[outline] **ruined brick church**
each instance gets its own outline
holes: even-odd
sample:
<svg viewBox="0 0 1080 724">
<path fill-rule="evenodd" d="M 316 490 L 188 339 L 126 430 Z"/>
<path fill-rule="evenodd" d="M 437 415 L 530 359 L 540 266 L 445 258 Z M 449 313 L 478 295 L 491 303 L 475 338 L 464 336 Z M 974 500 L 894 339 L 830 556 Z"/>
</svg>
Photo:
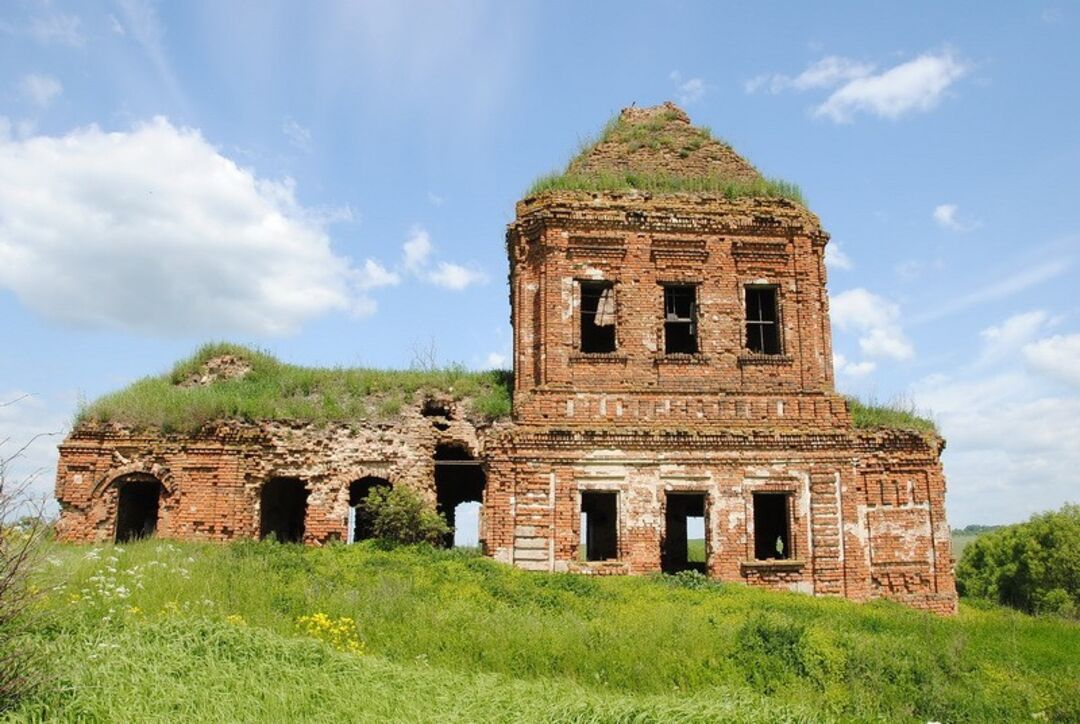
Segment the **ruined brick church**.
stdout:
<svg viewBox="0 0 1080 724">
<path fill-rule="evenodd" d="M 316 425 L 297 420 L 223 420 L 186 434 L 90 420 L 80 423 L 60 447 L 56 494 L 60 504 L 59 537 L 69 541 L 125 540 L 143 535 L 218 541 L 269 536 L 312 544 L 365 538 L 355 507 L 375 485 L 411 486 L 454 522 L 461 503 L 479 502 L 478 540 L 486 556 L 532 571 L 628 574 L 696 570 L 719 580 L 863 600 L 885 597 L 939 613 L 954 613 L 956 600 L 940 453 L 945 443 L 935 435 L 902 429 L 854 427 L 845 399 L 835 392 L 824 258 L 828 236 L 815 215 L 790 194 L 774 193 L 755 168 L 670 105 L 627 109 L 565 171 L 521 200 L 507 232 L 513 341 L 512 418 L 487 422 L 469 414 L 468 402 L 439 389 L 422 391 L 390 420 L 364 420 Z M 241 362 L 221 378 L 245 373 Z"/>
</svg>

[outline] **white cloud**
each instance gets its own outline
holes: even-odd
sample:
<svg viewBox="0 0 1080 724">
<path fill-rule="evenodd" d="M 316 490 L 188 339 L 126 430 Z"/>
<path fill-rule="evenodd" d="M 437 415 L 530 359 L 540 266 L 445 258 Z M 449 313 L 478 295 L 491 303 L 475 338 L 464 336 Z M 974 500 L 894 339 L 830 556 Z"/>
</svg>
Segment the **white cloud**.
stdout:
<svg viewBox="0 0 1080 724">
<path fill-rule="evenodd" d="M 472 285 L 485 283 L 488 277 L 482 271 L 457 264 L 443 261 L 438 262 L 433 270 L 430 265 L 434 247 L 429 233 L 421 226 L 414 226 L 410 231 L 407 239 L 403 245 L 402 263 L 405 271 L 427 283 L 453 291 L 460 291 Z"/>
<path fill-rule="evenodd" d="M 965 75 L 970 69 L 948 50 L 938 54 L 925 54 L 878 74 L 853 78 L 836 90 L 820 105 L 814 109 L 814 116 L 825 117 L 839 123 L 850 122 L 856 113 L 862 112 L 893 120 L 915 111 L 927 111 L 937 106 L 950 86 Z"/>
<path fill-rule="evenodd" d="M 120 328 L 161 334 L 224 333 L 235 331 L 266 334 L 291 332 L 307 320 L 330 311 L 355 309 L 365 289 L 389 280 L 383 268 L 366 264 L 359 270 L 333 252 L 324 227 L 327 213 L 305 209 L 296 200 L 293 182 L 262 179 L 222 155 L 195 130 L 174 127 L 162 117 L 125 132 L 106 133 L 92 126 L 64 136 L 0 141 L 0 287 L 13 291 L 23 304 L 50 320 L 73 325 Z"/>
<path fill-rule="evenodd" d="M 61 83 L 52 76 L 37 74 L 29 74 L 22 79 L 21 88 L 24 95 L 36 105 L 43 108 L 48 107 L 54 99 L 62 93 L 63 87 Z"/>
<path fill-rule="evenodd" d="M 57 43 L 71 47 L 82 47 L 85 41 L 81 31 L 81 19 L 77 16 L 56 11 L 45 15 L 35 17 L 30 21 L 29 28 L 30 35 L 43 44 Z"/>
<path fill-rule="evenodd" d="M 837 375 L 843 375 L 856 378 L 863 377 L 873 372 L 876 368 L 876 364 L 871 361 L 863 361 L 856 363 L 847 360 L 845 356 L 839 353 L 834 353 L 834 370 Z"/>
<path fill-rule="evenodd" d="M 1007 319 L 999 325 L 989 327 L 980 332 L 980 336 L 984 339 L 982 362 L 992 361 L 1000 358 L 1019 349 L 1032 340 L 1047 323 L 1049 317 L 1042 309 L 1030 312 L 1015 314 Z"/>
<path fill-rule="evenodd" d="M 919 408 L 932 410 L 948 443 L 943 460 L 949 484 L 950 524 L 1016 522 L 1036 512 L 1060 506 L 1063 502 L 1076 499 L 1076 471 L 1080 466 L 1080 447 L 1074 443 L 1080 436 L 1080 395 L 1064 393 L 1047 378 L 1080 384 L 1080 334 L 1059 335 L 1024 343 L 1043 325 L 1050 322 L 1041 311 L 1018 314 L 982 332 L 983 347 L 975 353 L 972 363 L 949 374 L 935 374 L 915 384 L 911 389 Z"/>
<path fill-rule="evenodd" d="M 430 191 L 427 194 L 427 199 L 433 206 L 438 207 L 442 207 L 445 203 L 445 199 L 442 197 Z"/>
<path fill-rule="evenodd" d="M 901 329 L 899 306 L 862 288 L 858 288 L 841 293 L 833 298 L 830 305 L 832 323 L 840 330 L 858 334 L 860 350 L 869 357 L 885 357 L 899 360 L 910 359 L 915 351 Z"/>
<path fill-rule="evenodd" d="M 893 120 L 912 112 L 930 110 L 939 103 L 950 86 L 966 74 L 970 68 L 948 50 L 937 53 L 928 53 L 875 74 L 875 65 L 837 56 L 828 56 L 808 66 L 802 73 L 793 77 L 781 74 L 759 75 L 743 84 L 747 94 L 763 90 L 775 94 L 785 91 L 801 92 L 831 89 L 830 96 L 812 109 L 814 117 L 826 117 L 838 123 L 850 122 L 856 114 L 862 112 Z"/>
<path fill-rule="evenodd" d="M 427 275 L 427 279 L 434 285 L 451 290 L 459 291 L 475 284 L 481 284 L 487 281 L 487 277 L 483 272 L 452 263 L 440 262 L 437 268 Z"/>
<path fill-rule="evenodd" d="M 802 73 L 794 77 L 781 74 L 761 75 L 745 83 L 745 89 L 749 94 L 765 88 L 773 95 L 789 89 L 797 91 L 833 87 L 840 83 L 867 76 L 873 72 L 874 66 L 838 56 L 828 56 L 808 66 Z"/>
<path fill-rule="evenodd" d="M 955 232 L 965 232 L 973 230 L 980 225 L 978 222 L 962 222 L 958 217 L 959 207 L 955 204 L 948 203 L 936 206 L 932 214 L 933 219 L 942 227 Z"/>
<path fill-rule="evenodd" d="M 293 146 L 305 152 L 311 153 L 312 148 L 311 142 L 312 138 L 310 130 L 304 127 L 290 117 L 284 121 L 282 131 Z"/>
<path fill-rule="evenodd" d="M 56 446 L 68 429 L 69 421 L 55 412 L 59 409 L 72 409 L 74 400 L 69 399 L 45 401 L 41 397 L 15 389 L 0 389 L 0 460 L 6 461 L 3 472 L 8 493 L 17 488 L 24 490 L 24 496 L 37 501 L 46 500 L 55 508 L 51 502 L 57 456 Z"/>
<path fill-rule="evenodd" d="M 150 0 L 116 0 L 116 6 L 123 17 L 123 26 L 142 49 L 158 77 L 160 83 L 182 107 L 187 107 L 187 99 L 172 68 L 165 43 L 165 28 L 158 15 L 156 4 Z"/>
<path fill-rule="evenodd" d="M 1080 334 L 1058 335 L 1027 344 L 1023 348 L 1023 354 L 1026 362 L 1034 370 L 1053 379 L 1059 380 L 1080 389 Z M 1080 440 L 1079 436 L 1073 440 Z"/>
<path fill-rule="evenodd" d="M 371 258 L 365 260 L 364 266 L 355 271 L 355 282 L 358 289 L 367 290 L 387 286 L 397 286 L 400 282 L 400 277 L 397 273 L 390 271 Z"/>
<path fill-rule="evenodd" d="M 433 249 L 429 233 L 421 227 L 413 227 L 407 240 L 403 245 L 403 264 L 408 271 L 417 272 L 425 266 Z"/>
<path fill-rule="evenodd" d="M 110 22 L 110 26 L 113 32 L 118 35 L 126 35 L 126 31 L 123 25 L 114 15 L 110 14 L 108 18 Z"/>
<path fill-rule="evenodd" d="M 855 267 L 853 263 L 837 242 L 830 242 L 825 249 L 825 262 L 827 267 L 831 269 L 849 270 Z"/>
<path fill-rule="evenodd" d="M 670 77 L 672 81 L 676 83 L 677 98 L 681 104 L 686 105 L 692 104 L 700 100 L 704 95 L 707 89 L 706 85 L 703 79 L 698 77 L 687 79 L 684 81 L 680 72 L 676 70 L 671 72 Z"/>
<path fill-rule="evenodd" d="M 490 352 L 486 359 L 486 367 L 492 369 L 505 369 L 508 359 L 506 355 L 496 352 Z"/>
</svg>

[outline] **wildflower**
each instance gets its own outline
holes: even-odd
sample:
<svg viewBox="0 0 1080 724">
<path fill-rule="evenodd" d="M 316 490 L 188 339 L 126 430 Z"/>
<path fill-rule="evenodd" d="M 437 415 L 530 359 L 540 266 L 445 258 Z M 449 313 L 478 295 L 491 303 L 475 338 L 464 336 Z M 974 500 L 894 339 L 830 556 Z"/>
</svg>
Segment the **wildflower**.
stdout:
<svg viewBox="0 0 1080 724">
<path fill-rule="evenodd" d="M 234 626 L 243 627 L 247 626 L 247 622 L 245 620 L 241 615 L 237 614 L 231 614 L 225 617 L 226 622 Z"/>
<path fill-rule="evenodd" d="M 141 614 L 142 610 L 137 606 L 130 606 L 127 610 L 129 614 L 137 616 Z"/>
<path fill-rule="evenodd" d="M 302 631 L 309 636 L 324 642 L 338 650 L 358 654 L 365 653 L 364 643 L 359 639 L 356 623 L 353 619 L 346 617 L 332 619 L 324 613 L 318 612 L 309 616 L 299 616 L 296 623 Z"/>
</svg>

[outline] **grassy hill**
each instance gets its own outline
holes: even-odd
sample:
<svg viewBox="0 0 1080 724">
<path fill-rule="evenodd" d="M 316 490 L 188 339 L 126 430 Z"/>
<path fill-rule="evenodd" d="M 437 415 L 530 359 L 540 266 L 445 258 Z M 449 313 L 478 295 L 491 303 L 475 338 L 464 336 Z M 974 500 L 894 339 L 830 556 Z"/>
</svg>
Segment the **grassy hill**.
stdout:
<svg viewBox="0 0 1080 724">
<path fill-rule="evenodd" d="M 309 548 L 250 542 L 219 545 L 149 541 L 127 546 L 53 547 L 35 583 L 46 593 L 31 637 L 44 653 L 52 679 L 10 716 L 12 720 L 324 721 L 425 720 L 454 721 L 783 721 L 877 719 L 923 721 L 1057 719 L 1080 718 L 1080 626 L 1055 619 L 1030 617 L 996 608 L 964 606 L 956 619 L 944 619 L 883 602 L 868 605 L 712 583 L 696 576 L 612 578 L 526 573 L 474 555 L 425 549 L 381 550 L 371 544 Z"/>
</svg>

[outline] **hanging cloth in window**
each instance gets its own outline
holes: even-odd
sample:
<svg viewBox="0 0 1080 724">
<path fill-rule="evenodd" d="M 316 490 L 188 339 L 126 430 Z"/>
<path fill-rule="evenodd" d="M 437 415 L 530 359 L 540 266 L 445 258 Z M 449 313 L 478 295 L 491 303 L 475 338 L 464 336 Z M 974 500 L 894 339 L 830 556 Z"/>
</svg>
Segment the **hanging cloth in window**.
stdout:
<svg viewBox="0 0 1080 724">
<path fill-rule="evenodd" d="M 613 289 L 609 287 L 603 290 L 599 298 L 594 319 L 594 325 L 601 327 L 605 327 L 614 325 L 616 321 L 615 308 L 615 303 Z"/>
</svg>

